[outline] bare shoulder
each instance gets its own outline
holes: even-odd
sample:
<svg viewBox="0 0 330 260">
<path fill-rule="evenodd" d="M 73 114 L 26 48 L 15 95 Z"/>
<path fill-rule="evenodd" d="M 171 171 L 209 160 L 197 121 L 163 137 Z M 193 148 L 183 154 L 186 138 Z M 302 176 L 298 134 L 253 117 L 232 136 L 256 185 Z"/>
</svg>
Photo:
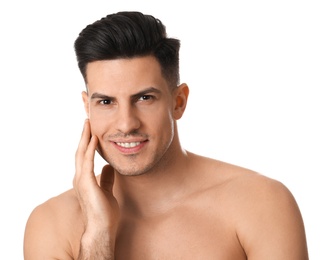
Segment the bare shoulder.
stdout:
<svg viewBox="0 0 330 260">
<path fill-rule="evenodd" d="M 281 182 L 249 169 L 226 163 L 206 158 L 200 158 L 202 167 L 207 168 L 207 174 L 206 178 L 209 179 L 212 196 L 218 198 L 217 202 L 218 212 L 226 215 L 234 229 L 241 245 L 249 259 L 298 259 L 296 260 L 308 259 L 306 240 L 303 220 L 298 205 L 291 191 Z"/>
<path fill-rule="evenodd" d="M 28 260 L 49 259 L 74 259 L 75 252 L 79 250 L 78 245 L 75 245 L 74 241 L 77 241 L 77 236 L 80 236 L 82 232 L 82 221 L 80 211 L 80 207 L 73 190 L 69 190 L 55 197 L 54 197 L 39 205 L 32 211 L 26 224 L 24 240 L 24 259 Z"/>
</svg>

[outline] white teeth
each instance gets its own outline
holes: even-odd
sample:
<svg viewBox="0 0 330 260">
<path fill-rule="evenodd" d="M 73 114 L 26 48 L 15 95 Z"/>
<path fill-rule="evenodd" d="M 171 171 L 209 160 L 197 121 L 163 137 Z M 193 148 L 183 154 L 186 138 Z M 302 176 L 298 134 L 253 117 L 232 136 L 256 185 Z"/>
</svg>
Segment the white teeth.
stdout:
<svg viewBox="0 0 330 260">
<path fill-rule="evenodd" d="M 129 148 L 135 147 L 141 143 L 139 142 L 132 142 L 130 143 L 118 143 L 116 144 L 122 147 Z"/>
</svg>

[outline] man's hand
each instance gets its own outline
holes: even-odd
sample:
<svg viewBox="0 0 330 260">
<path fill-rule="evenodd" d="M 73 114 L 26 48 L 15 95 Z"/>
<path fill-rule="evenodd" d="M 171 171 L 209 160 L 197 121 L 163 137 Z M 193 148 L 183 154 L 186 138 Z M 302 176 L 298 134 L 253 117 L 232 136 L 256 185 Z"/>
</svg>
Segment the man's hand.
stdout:
<svg viewBox="0 0 330 260">
<path fill-rule="evenodd" d="M 113 259 L 115 240 L 119 216 L 119 209 L 118 204 L 112 192 L 114 180 L 114 169 L 109 164 L 103 167 L 99 184 L 97 180 L 94 171 L 94 157 L 98 142 L 97 136 L 91 136 L 89 120 L 85 120 L 84 128 L 76 154 L 76 171 L 73 183 L 82 211 L 85 226 L 85 230 L 81 239 L 81 245 L 79 259 Z"/>
</svg>

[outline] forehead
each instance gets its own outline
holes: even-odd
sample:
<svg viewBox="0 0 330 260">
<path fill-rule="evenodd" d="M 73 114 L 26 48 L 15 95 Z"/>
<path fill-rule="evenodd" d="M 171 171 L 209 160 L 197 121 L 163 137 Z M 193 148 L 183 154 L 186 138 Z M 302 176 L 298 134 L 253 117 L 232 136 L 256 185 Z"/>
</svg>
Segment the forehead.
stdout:
<svg viewBox="0 0 330 260">
<path fill-rule="evenodd" d="M 159 62 L 152 56 L 147 56 L 143 57 L 138 57 L 126 59 L 105 60 L 92 62 L 87 65 L 86 75 L 88 92 L 105 92 L 134 91 L 134 92 L 147 87 L 152 87 L 160 89 L 164 88 L 168 88 L 167 82 L 162 75 Z"/>
</svg>

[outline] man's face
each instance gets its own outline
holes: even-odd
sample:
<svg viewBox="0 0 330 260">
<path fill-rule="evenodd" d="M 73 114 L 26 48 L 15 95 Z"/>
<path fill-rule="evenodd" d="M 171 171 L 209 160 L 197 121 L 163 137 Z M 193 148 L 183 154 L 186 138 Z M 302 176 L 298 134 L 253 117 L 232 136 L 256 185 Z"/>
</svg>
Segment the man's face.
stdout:
<svg viewBox="0 0 330 260">
<path fill-rule="evenodd" d="M 166 81 L 162 76 L 160 66 L 156 59 L 151 56 L 137 58 L 100 61 L 89 63 L 87 67 L 87 84 L 88 94 L 84 92 L 83 97 L 87 113 L 91 123 L 92 134 L 97 136 L 99 141 L 98 149 L 101 156 L 123 175 L 138 175 L 148 171 L 158 163 L 171 145 L 175 132 L 175 120 L 173 116 L 176 99 L 176 90 L 172 93 Z"/>
</svg>

